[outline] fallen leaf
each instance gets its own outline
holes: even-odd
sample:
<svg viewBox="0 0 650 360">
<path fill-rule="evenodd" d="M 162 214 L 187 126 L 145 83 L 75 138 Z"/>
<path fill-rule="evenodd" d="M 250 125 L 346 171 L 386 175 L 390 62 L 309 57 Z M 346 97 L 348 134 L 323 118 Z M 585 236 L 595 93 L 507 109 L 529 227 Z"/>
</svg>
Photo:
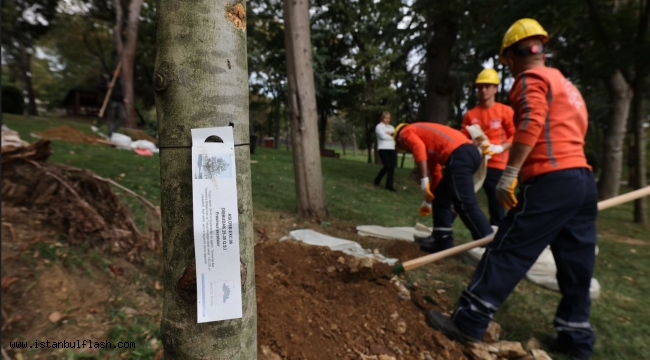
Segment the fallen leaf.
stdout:
<svg viewBox="0 0 650 360">
<path fill-rule="evenodd" d="M 162 288 L 161 283 L 160 285 L 160 281 L 156 281 L 155 284 L 155 289 L 157 290 L 161 290 Z"/>
<path fill-rule="evenodd" d="M 113 265 L 111 264 L 109 264 L 109 267 L 112 272 L 117 275 L 120 275 L 121 274 L 121 270 Z"/>
<path fill-rule="evenodd" d="M 88 309 L 87 312 L 91 314 L 95 314 L 99 312 L 96 309 L 92 308 L 90 309 Z"/>
<path fill-rule="evenodd" d="M 52 323 L 56 323 L 57 322 L 63 317 L 61 313 L 57 311 L 55 311 L 48 316 L 48 320 Z"/>
<path fill-rule="evenodd" d="M 622 276 L 622 278 L 631 282 L 634 282 L 634 279 L 632 277 L 626 276 Z"/>
<path fill-rule="evenodd" d="M 159 350 L 154 359 L 155 360 L 162 360 L 163 358 L 163 354 L 164 354 L 163 350 Z"/>
<path fill-rule="evenodd" d="M 7 288 L 14 282 L 18 280 L 18 278 L 12 275 L 9 275 L 2 277 L 1 284 L 2 289 L 6 289 Z"/>
</svg>

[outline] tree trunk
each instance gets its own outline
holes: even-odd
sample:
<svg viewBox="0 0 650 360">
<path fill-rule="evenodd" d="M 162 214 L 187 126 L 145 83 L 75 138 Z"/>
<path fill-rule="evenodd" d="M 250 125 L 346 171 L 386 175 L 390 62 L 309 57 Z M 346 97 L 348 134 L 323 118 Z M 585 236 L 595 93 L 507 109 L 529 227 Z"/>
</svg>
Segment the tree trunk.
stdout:
<svg viewBox="0 0 650 360">
<path fill-rule="evenodd" d="M 353 157 L 357 158 L 357 150 L 356 137 L 356 133 L 355 126 L 352 126 L 352 141 L 353 153 Z"/>
<path fill-rule="evenodd" d="M 321 110 L 319 114 L 318 128 L 319 132 L 319 148 L 324 149 L 326 145 L 327 121 L 327 113 L 323 110 Z"/>
<path fill-rule="evenodd" d="M 118 59 L 120 59 L 122 55 L 123 49 L 122 33 L 123 27 L 123 11 L 122 7 L 121 0 L 113 0 L 113 5 L 115 9 L 116 22 L 113 30 L 113 34 L 117 56 Z M 120 60 L 116 60 L 115 63 L 116 63 Z"/>
<path fill-rule="evenodd" d="M 139 14 L 144 0 L 131 0 L 129 7 L 128 17 L 126 31 L 126 41 L 123 48 L 122 55 L 122 87 L 124 95 L 127 101 L 125 105 L 127 119 L 125 127 L 134 129 L 137 125 L 137 120 L 134 99 L 135 101 L 133 81 L 134 64 L 136 51 L 138 30 Z"/>
<path fill-rule="evenodd" d="M 274 108 L 275 112 L 274 113 L 275 122 L 274 137 L 274 149 L 278 149 L 279 147 L 280 131 L 281 126 L 280 107 L 280 101 L 277 97 L 274 99 L 275 105 L 274 103 Z"/>
<path fill-rule="evenodd" d="M 433 24 L 430 24 L 433 34 L 430 41 L 427 45 L 426 54 L 426 83 L 425 87 L 426 93 L 424 121 L 443 124 L 447 124 L 449 116 L 449 107 L 454 88 L 454 81 L 450 74 L 451 58 L 451 54 L 458 32 L 458 25 L 454 19 L 444 14 L 438 18 L 433 20 Z"/>
<path fill-rule="evenodd" d="M 309 0 L 284 0 L 284 13 L 285 37 L 287 60 L 287 80 L 290 111 L 297 207 L 300 216 L 313 219 L 323 219 L 327 217 L 327 211 L 323 183 L 318 135 L 318 114 L 316 104 L 311 46 L 309 12 Z"/>
<path fill-rule="evenodd" d="M 172 0 L 158 0 L 155 72 L 153 76 L 160 144 L 188 146 L 181 148 L 161 148 L 160 158 L 164 275 L 163 312 L 160 330 L 166 359 L 255 359 L 257 355 L 257 317 L 254 269 L 254 248 L 250 158 L 249 148 L 242 146 L 235 147 L 237 194 L 239 213 L 240 252 L 241 262 L 243 318 L 197 324 L 195 252 L 194 247 L 191 163 L 191 128 L 234 126 L 234 139 L 236 144 L 249 142 L 249 104 L 245 10 L 239 2 L 234 6 L 227 0 L 201 0 L 189 3 Z"/>
<path fill-rule="evenodd" d="M 346 145 L 345 141 L 341 141 L 342 150 L 344 157 L 346 154 Z"/>
<path fill-rule="evenodd" d="M 605 80 L 606 88 L 609 94 L 610 100 L 610 106 L 608 127 L 604 139 L 604 148 L 602 160 L 602 170 L 598 184 L 599 192 L 599 198 L 602 200 L 614 197 L 619 194 L 620 182 L 623 164 L 623 147 L 627 126 L 627 121 L 633 94 L 632 89 L 629 85 L 621 72 L 618 69 L 611 77 Z"/>
<path fill-rule="evenodd" d="M 372 156 L 374 148 L 373 143 L 372 136 L 373 130 L 374 130 L 369 122 L 366 117 L 365 126 L 365 133 L 366 147 L 368 152 L 367 163 L 372 165 L 372 161 L 373 157 Z"/>
<path fill-rule="evenodd" d="M 25 89 L 27 92 L 28 98 L 27 115 L 32 116 L 38 116 L 38 110 L 37 105 L 35 101 L 35 95 L 32 82 L 31 63 L 31 55 L 29 51 L 30 46 L 26 46 L 21 43 L 22 62 L 21 67 L 25 84 Z"/>
<path fill-rule="evenodd" d="M 634 113 L 634 130 L 635 169 L 634 187 L 637 189 L 647 186 L 645 142 L 645 131 L 644 127 L 645 113 L 645 64 L 643 60 L 638 60 L 636 66 L 636 71 L 634 83 L 634 97 L 633 101 Z M 647 226 L 650 221 L 648 217 L 647 198 L 645 197 L 635 201 L 634 206 L 634 221 Z"/>
</svg>

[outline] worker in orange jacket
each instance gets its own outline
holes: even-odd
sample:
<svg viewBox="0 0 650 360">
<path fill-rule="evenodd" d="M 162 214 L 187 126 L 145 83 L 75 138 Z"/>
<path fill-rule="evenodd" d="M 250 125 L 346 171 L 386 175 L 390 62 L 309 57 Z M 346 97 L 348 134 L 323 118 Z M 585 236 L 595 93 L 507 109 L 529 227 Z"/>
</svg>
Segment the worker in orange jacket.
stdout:
<svg viewBox="0 0 650 360">
<path fill-rule="evenodd" d="M 487 164 L 487 172 L 483 185 L 483 189 L 487 195 L 490 219 L 490 225 L 499 226 L 505 214 L 505 208 L 499 204 L 496 198 L 496 187 L 506 167 L 508 159 L 508 151 L 511 146 L 515 130 L 513 121 L 514 111 L 510 106 L 494 101 L 500 81 L 497 72 L 493 69 L 483 69 L 475 81 L 479 104 L 468 111 L 464 116 L 461 128 L 462 133 L 471 138 L 466 126 L 478 124 L 490 142 L 489 149 L 492 155 Z"/>
<path fill-rule="evenodd" d="M 469 285 L 463 291 L 451 319 L 433 310 L 427 314 L 427 323 L 453 339 L 461 341 L 480 341 L 494 314 L 535 262 L 544 249 L 550 245 L 557 269 L 557 280 L 562 296 L 553 321 L 558 333 L 549 344 L 555 350 L 568 353 L 574 359 L 589 359 L 597 336 L 589 322 L 591 300 L 589 292 L 595 260 L 597 204 L 598 199 L 595 178 L 583 152 L 588 125 L 588 116 L 585 102 L 578 89 L 557 70 L 546 66 L 543 46 L 548 40 L 548 34 L 536 20 L 520 19 L 511 26 L 504 36 L 499 57 L 500 61 L 507 64 L 515 78 L 510 94 L 510 101 L 515 111 L 516 130 L 506 169 L 497 186 L 497 199 L 509 210 L 492 242 L 488 244 Z M 519 184 L 519 193 L 514 194 Z"/>
<path fill-rule="evenodd" d="M 481 150 L 459 131 L 442 124 L 420 122 L 410 124 L 399 124 L 394 133 L 398 149 L 408 150 L 413 153 L 421 179 L 421 188 L 425 201 L 432 204 L 433 222 L 434 227 L 431 236 L 420 241 L 420 250 L 431 253 L 440 251 L 453 247 L 452 225 L 455 217 L 452 211 L 452 206 L 471 233 L 474 241 L 494 233 L 478 204 L 475 194 L 473 175 L 481 164 Z"/>
</svg>

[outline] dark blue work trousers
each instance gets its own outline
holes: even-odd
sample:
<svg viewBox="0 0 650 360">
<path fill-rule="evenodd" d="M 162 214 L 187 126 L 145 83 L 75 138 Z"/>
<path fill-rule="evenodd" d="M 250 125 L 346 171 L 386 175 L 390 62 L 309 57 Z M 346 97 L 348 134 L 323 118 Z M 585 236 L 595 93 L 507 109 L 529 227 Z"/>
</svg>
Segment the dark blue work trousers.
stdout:
<svg viewBox="0 0 650 360">
<path fill-rule="evenodd" d="M 504 171 L 499 169 L 488 167 L 486 177 L 483 184 L 483 190 L 484 190 L 488 200 L 489 214 L 489 220 L 490 224 L 499 227 L 505 215 L 505 209 L 498 201 L 496 197 L 496 188 Z"/>
<path fill-rule="evenodd" d="M 488 245 L 473 275 L 471 283 L 464 289 L 452 318 L 459 329 L 472 337 L 481 339 L 493 315 L 532 266 L 546 247 L 550 245 L 556 263 L 558 284 L 562 295 L 553 323 L 558 331 L 558 344 L 577 358 L 585 358 L 590 356 L 596 336 L 589 320 L 591 302 L 589 291 L 595 261 L 597 204 L 598 198 L 595 180 L 592 172 L 585 168 L 575 168 L 539 175 L 520 185 L 517 206 L 508 212 L 493 241 Z"/>
<path fill-rule="evenodd" d="M 455 216 L 452 210 L 452 204 L 455 211 L 472 234 L 472 238 L 476 240 L 490 235 L 493 231 L 485 215 L 480 208 L 474 189 L 473 175 L 480 166 L 481 157 L 476 147 L 471 144 L 464 144 L 452 152 L 447 161 L 443 170 L 443 177 L 434 191 L 434 199 L 432 203 L 433 223 L 434 227 L 433 234 L 436 242 L 449 247 L 453 246 L 452 226 Z"/>
</svg>

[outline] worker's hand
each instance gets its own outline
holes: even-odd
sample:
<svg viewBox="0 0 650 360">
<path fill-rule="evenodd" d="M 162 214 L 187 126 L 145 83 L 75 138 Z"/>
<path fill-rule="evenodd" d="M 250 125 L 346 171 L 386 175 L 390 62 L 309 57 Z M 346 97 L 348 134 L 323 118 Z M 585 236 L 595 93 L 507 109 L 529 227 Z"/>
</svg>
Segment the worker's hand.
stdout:
<svg viewBox="0 0 650 360">
<path fill-rule="evenodd" d="M 128 103 L 128 99 L 126 98 L 124 98 L 123 101 L 126 105 Z"/>
<path fill-rule="evenodd" d="M 501 145 L 490 144 L 488 148 L 493 154 L 499 154 L 503 153 L 504 149 L 505 148 Z"/>
<path fill-rule="evenodd" d="M 518 176 L 520 169 L 511 166 L 507 166 L 497 185 L 496 190 L 496 197 L 499 203 L 503 206 L 508 210 L 512 209 L 516 206 L 518 202 L 515 193 L 515 189 L 518 183 Z"/>
<path fill-rule="evenodd" d="M 495 154 L 496 153 L 492 150 L 491 149 L 491 144 L 490 144 L 486 142 L 481 144 L 478 147 L 481 152 L 482 155 L 487 155 L 491 156 Z"/>
<path fill-rule="evenodd" d="M 430 188 L 430 185 L 429 178 L 427 177 L 421 179 L 421 190 L 425 201 L 431 203 L 434 197 L 434 196 Z"/>
<path fill-rule="evenodd" d="M 422 216 L 428 216 L 430 215 L 432 211 L 432 204 L 425 201 L 421 204 L 419 211 L 419 215 Z"/>
</svg>

